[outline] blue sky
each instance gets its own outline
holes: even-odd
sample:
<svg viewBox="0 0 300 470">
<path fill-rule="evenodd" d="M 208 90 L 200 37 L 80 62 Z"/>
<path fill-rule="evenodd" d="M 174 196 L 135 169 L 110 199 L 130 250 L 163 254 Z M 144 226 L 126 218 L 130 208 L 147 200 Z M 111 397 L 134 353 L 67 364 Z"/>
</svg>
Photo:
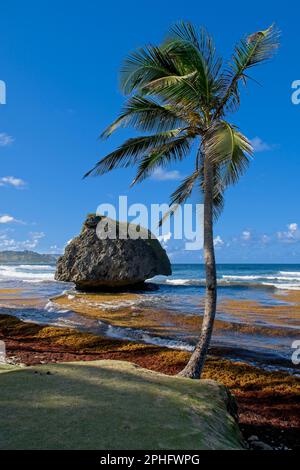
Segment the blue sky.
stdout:
<svg viewBox="0 0 300 470">
<path fill-rule="evenodd" d="M 274 21 L 282 32 L 281 47 L 275 60 L 252 71 L 252 76 L 264 86 L 252 83 L 243 91 L 241 111 L 229 117 L 253 141 L 257 152 L 249 170 L 236 186 L 227 191 L 225 209 L 215 228 L 217 258 L 219 262 L 300 262 L 299 161 L 299 142 L 300 107 L 291 103 L 291 83 L 300 78 L 299 59 L 299 5 L 252 1 L 250 7 L 240 2 L 214 1 L 214 7 L 203 5 L 198 1 L 132 1 L 107 3 L 96 1 L 30 1 L 24 2 L 12 0 L 1 5 L 0 52 L 0 77 L 7 85 L 7 103 L 0 106 L 0 249 L 34 249 L 41 252 L 59 252 L 78 231 L 86 214 L 95 211 L 100 202 L 116 202 L 118 195 L 128 195 L 129 203 L 141 202 L 146 204 L 168 202 L 168 196 L 178 183 L 177 179 L 189 173 L 192 166 L 192 158 L 177 168 L 170 168 L 173 173 L 161 174 L 129 191 L 129 184 L 133 175 L 133 170 L 119 170 L 104 177 L 82 180 L 82 175 L 101 157 L 130 135 L 130 130 L 123 130 L 104 143 L 96 139 L 100 132 L 116 115 L 124 99 L 118 90 L 118 73 L 123 59 L 129 51 L 147 43 L 159 43 L 173 23 L 186 18 L 196 25 L 204 25 L 214 36 L 220 54 L 229 59 L 234 45 L 242 35 L 267 27 Z M 181 244 L 170 239 L 165 245 L 173 261 L 201 261 L 201 254 L 184 251 Z"/>
</svg>

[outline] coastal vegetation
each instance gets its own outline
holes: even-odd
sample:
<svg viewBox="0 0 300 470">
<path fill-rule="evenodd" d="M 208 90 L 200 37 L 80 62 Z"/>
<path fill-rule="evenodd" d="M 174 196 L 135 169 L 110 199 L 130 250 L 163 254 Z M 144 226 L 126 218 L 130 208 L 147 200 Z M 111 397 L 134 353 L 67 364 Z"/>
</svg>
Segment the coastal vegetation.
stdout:
<svg viewBox="0 0 300 470">
<path fill-rule="evenodd" d="M 52 299 L 53 302 L 61 308 L 71 310 L 81 315 L 96 318 L 111 325 L 118 327 L 126 327 L 145 330 L 152 334 L 178 338 L 183 333 L 191 335 L 201 328 L 201 318 L 198 313 L 190 313 L 183 311 L 175 311 L 162 307 L 144 306 L 145 294 L 133 292 L 103 293 L 83 293 L 77 292 L 71 295 L 63 294 Z M 263 337 L 286 337 L 292 340 L 297 338 L 296 327 L 300 328 L 300 292 L 294 291 L 284 297 L 286 303 L 282 305 L 271 304 L 266 306 L 258 302 L 243 300 L 225 299 L 219 302 L 218 313 L 230 314 L 231 320 L 215 319 L 215 333 L 222 331 L 259 335 Z M 289 303 L 294 302 L 292 315 L 290 313 L 291 307 Z M 135 306 L 134 315 L 132 311 L 133 303 Z"/>
<path fill-rule="evenodd" d="M 0 437 L 0 448 L 11 449 L 100 449 L 111 450 L 118 449 L 135 450 L 184 449 L 191 450 L 220 449 L 243 450 L 243 442 L 237 423 L 227 408 L 228 397 L 225 387 L 211 380 L 203 381 L 197 383 L 147 370 L 128 362 L 106 361 L 83 362 L 43 365 L 25 368 L 0 369 L 1 397 L 0 413 L 2 426 L 5 430 Z"/>
<path fill-rule="evenodd" d="M 58 362 L 106 360 L 129 361 L 151 370 L 173 376 L 179 372 L 190 357 L 190 353 L 147 344 L 105 337 L 77 331 L 70 328 L 61 328 L 24 322 L 12 316 L 1 314 L 0 319 L 0 340 L 5 339 L 9 360 L 33 366 L 40 364 L 49 364 Z M 300 427 L 300 386 L 299 379 L 283 372 L 267 371 L 242 362 L 234 362 L 212 354 L 207 359 L 203 373 L 203 378 L 216 380 L 230 389 L 234 394 L 238 404 L 240 425 L 245 437 L 249 437 L 253 434 L 258 435 L 262 440 L 270 443 L 275 442 L 278 446 L 283 444 L 296 449 L 299 444 L 297 437 Z"/>
<path fill-rule="evenodd" d="M 193 353 L 180 375 L 192 378 L 200 378 L 203 369 L 212 334 L 217 304 L 217 285 L 213 230 L 214 219 L 221 213 L 224 203 L 224 192 L 228 186 L 237 182 L 248 166 L 253 151 L 250 141 L 225 117 L 240 107 L 240 84 L 246 85 L 249 79 L 249 70 L 272 57 L 278 45 L 278 34 L 274 26 L 250 35 L 236 46 L 230 62 L 223 67 L 221 58 L 217 55 L 213 40 L 203 28 L 199 32 L 189 23 L 182 22 L 174 27 L 166 41 L 158 46 L 148 46 L 139 49 L 127 57 L 121 72 L 121 89 L 129 97 L 119 116 L 101 135 L 106 139 L 119 128 L 132 126 L 135 130 L 149 134 L 128 139 L 122 145 L 99 161 L 86 175 L 102 175 L 116 168 L 137 166 L 137 173 L 132 185 L 141 182 L 157 169 L 182 160 L 191 155 L 196 146 L 193 173 L 185 179 L 171 196 L 170 214 L 174 213 L 177 207 L 188 199 L 195 187 L 199 189 L 204 203 L 204 259 L 206 270 L 206 297 L 201 332 Z"/>
</svg>

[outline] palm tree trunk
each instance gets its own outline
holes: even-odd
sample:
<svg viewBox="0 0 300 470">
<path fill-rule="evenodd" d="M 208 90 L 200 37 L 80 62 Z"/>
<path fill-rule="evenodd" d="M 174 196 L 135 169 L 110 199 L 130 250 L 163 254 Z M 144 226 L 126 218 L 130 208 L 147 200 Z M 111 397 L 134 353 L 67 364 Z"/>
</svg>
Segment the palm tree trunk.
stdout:
<svg viewBox="0 0 300 470">
<path fill-rule="evenodd" d="M 212 334 L 214 321 L 216 310 L 217 292 L 216 269 L 214 248 L 213 235 L 213 168 L 210 162 L 204 161 L 204 256 L 206 276 L 206 288 L 205 307 L 200 336 L 197 344 L 193 352 L 187 365 L 178 375 L 195 379 L 199 379 L 201 375 L 207 354 Z"/>
</svg>

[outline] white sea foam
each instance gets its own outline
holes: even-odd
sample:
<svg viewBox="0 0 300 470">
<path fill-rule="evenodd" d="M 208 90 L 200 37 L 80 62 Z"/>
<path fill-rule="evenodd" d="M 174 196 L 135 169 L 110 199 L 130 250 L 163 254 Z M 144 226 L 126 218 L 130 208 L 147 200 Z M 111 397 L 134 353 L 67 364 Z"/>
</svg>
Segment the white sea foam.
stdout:
<svg viewBox="0 0 300 470">
<path fill-rule="evenodd" d="M 142 299 L 126 300 L 110 300 L 101 302 L 99 301 L 89 301 L 83 298 L 77 298 L 77 302 L 81 304 L 83 304 L 93 308 L 97 308 L 103 310 L 118 310 L 122 308 L 132 308 L 137 306 L 146 302 L 146 299 Z M 76 296 L 68 296 L 69 299 L 76 298 Z"/>
<path fill-rule="evenodd" d="M 194 346 L 182 341 L 159 337 L 148 334 L 148 332 L 141 330 L 136 330 L 129 328 L 125 328 L 115 327 L 109 324 L 105 334 L 111 337 L 126 340 L 134 341 L 141 340 L 145 343 L 169 348 L 174 349 L 189 351 L 193 351 Z"/>
<path fill-rule="evenodd" d="M 55 267 L 50 265 L 17 265 L 19 266 L 14 266 L 19 269 L 34 270 L 47 270 L 54 271 Z"/>
<path fill-rule="evenodd" d="M 300 272 L 298 271 L 279 271 L 279 274 L 282 275 L 288 276 L 291 277 L 295 277 L 299 279 L 300 279 Z"/>
<path fill-rule="evenodd" d="M 266 286 L 269 286 L 274 287 L 278 289 L 285 290 L 300 290 L 300 284 L 283 283 L 281 284 L 271 283 L 263 282 L 262 284 Z"/>
<path fill-rule="evenodd" d="M 185 342 L 177 340 L 173 340 L 165 338 L 158 337 L 154 337 L 146 333 L 142 335 L 142 339 L 145 343 L 150 344 L 156 345 L 173 349 L 188 351 L 190 351 L 190 352 L 194 350 L 194 346 L 191 345 Z"/>
<path fill-rule="evenodd" d="M 288 274 L 292 275 L 297 274 L 300 276 L 300 271 L 279 271 L 279 273 Z"/>
<path fill-rule="evenodd" d="M 262 275 L 264 274 L 258 275 L 224 275 L 223 274 L 222 279 L 227 280 L 235 280 L 239 281 L 248 280 L 265 280 L 263 279 L 272 280 L 280 280 L 278 281 L 285 280 L 293 280 L 297 281 L 298 279 L 300 282 L 300 272 L 298 276 L 297 277 L 297 273 L 294 273 L 294 275 L 286 276 L 288 275 Z"/>
<path fill-rule="evenodd" d="M 205 280 L 203 279 L 168 279 L 164 282 L 167 284 L 174 285 L 199 285 L 205 282 Z"/>
<path fill-rule="evenodd" d="M 244 274 L 240 271 L 235 274 L 231 272 L 221 275 L 218 280 L 218 284 L 224 287 L 249 285 L 254 287 L 259 285 L 276 288 L 284 290 L 300 290 L 300 271 L 283 271 L 265 272 L 257 272 Z M 55 267 L 50 265 L 30 265 L 26 264 L 16 265 L 2 265 L 0 267 L 0 282 L 9 281 L 20 281 L 29 284 L 36 284 L 45 282 L 54 281 L 54 273 Z M 178 276 L 178 278 L 168 279 L 157 277 L 148 281 L 167 286 L 182 287 L 205 286 L 205 279 L 201 278 L 187 278 Z M 107 302 L 99 303 L 99 308 L 117 309 L 126 307 L 133 308 L 139 303 L 143 304 L 143 300 L 138 301 L 124 300 L 120 299 L 120 302 Z M 67 294 L 74 294 L 67 290 Z"/>
<path fill-rule="evenodd" d="M 218 280 L 218 284 L 222 287 L 238 285 L 242 286 L 244 285 L 248 286 L 251 285 L 254 287 L 260 285 L 268 286 L 288 290 L 300 290 L 300 272 L 280 272 L 277 274 L 268 274 L 246 275 L 224 275 Z M 205 286 L 205 279 L 191 279 L 177 278 L 175 279 L 157 280 L 156 282 L 164 285 L 179 286 Z"/>
<path fill-rule="evenodd" d="M 50 313 L 56 312 L 57 313 L 66 313 L 70 311 L 66 309 L 60 309 L 56 304 L 51 301 L 47 301 L 49 302 L 45 305 L 44 310 L 45 310 Z"/>
<path fill-rule="evenodd" d="M 28 265 L 19 265 L 15 266 L 5 265 L 0 265 L 0 280 L 6 279 L 28 281 L 33 282 L 50 281 L 54 281 L 54 267 L 39 265 L 32 266 Z M 51 272 L 50 267 L 52 270 Z"/>
<path fill-rule="evenodd" d="M 266 286 L 272 287 L 283 290 L 300 290 L 300 272 L 294 271 L 289 272 L 285 271 L 279 271 L 278 273 L 270 274 L 265 274 L 263 273 L 255 275 L 223 275 L 222 280 L 229 282 L 244 282 L 251 285 L 251 281 L 257 281 L 257 283 Z M 283 282 L 287 280 L 289 282 Z"/>
<path fill-rule="evenodd" d="M 226 280 L 239 281 L 246 281 L 257 280 L 265 278 L 265 276 L 263 275 L 224 275 L 223 274 L 222 279 Z"/>
</svg>

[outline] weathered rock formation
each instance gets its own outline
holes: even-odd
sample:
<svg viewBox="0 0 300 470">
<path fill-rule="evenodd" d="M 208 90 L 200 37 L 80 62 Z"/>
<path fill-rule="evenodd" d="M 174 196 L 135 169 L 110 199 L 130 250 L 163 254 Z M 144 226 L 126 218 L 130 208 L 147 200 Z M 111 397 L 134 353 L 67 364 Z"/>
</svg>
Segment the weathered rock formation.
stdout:
<svg viewBox="0 0 300 470">
<path fill-rule="evenodd" d="M 165 251 L 151 232 L 133 224 L 120 223 L 103 216 L 89 215 L 84 223 L 80 235 L 76 237 L 67 245 L 64 255 L 58 259 L 55 279 L 61 281 L 74 282 L 77 288 L 83 290 L 93 290 L 107 288 L 119 288 L 125 286 L 136 286 L 156 275 L 171 275 L 171 269 L 170 262 Z M 124 234 L 129 234 L 141 237 L 136 239 L 130 238 L 125 239 Z M 111 238 L 115 235 L 115 239 Z"/>
</svg>

